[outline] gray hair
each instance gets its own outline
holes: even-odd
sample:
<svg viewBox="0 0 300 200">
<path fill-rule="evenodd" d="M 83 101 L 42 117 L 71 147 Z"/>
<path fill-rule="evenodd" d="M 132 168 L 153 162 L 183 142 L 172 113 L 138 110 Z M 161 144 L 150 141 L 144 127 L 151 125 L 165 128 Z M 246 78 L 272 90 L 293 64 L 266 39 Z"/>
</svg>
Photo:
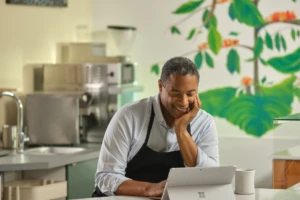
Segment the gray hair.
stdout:
<svg viewBox="0 0 300 200">
<path fill-rule="evenodd" d="M 171 74 L 186 75 L 195 75 L 197 78 L 199 84 L 199 78 L 200 76 L 197 68 L 195 64 L 189 59 L 185 57 L 176 57 L 172 58 L 165 63 L 162 69 L 162 71 L 160 79 L 164 85 L 168 80 L 168 79 Z"/>
</svg>

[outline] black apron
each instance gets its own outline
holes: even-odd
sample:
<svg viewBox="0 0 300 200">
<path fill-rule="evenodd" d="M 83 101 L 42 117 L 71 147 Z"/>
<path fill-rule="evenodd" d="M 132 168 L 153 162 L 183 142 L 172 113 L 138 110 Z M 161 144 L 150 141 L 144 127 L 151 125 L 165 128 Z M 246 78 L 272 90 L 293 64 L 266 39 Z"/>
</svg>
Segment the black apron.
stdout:
<svg viewBox="0 0 300 200">
<path fill-rule="evenodd" d="M 148 141 L 152 127 L 155 114 L 152 105 L 151 117 L 148 125 L 147 134 L 145 141 L 143 145 L 136 155 L 128 162 L 127 167 L 125 171 L 125 176 L 129 178 L 137 181 L 141 181 L 155 183 L 162 181 L 167 179 L 170 169 L 173 168 L 184 167 L 184 162 L 180 151 L 166 152 L 157 152 L 153 150 L 147 146 Z M 97 186 L 91 197 L 104 197 L 108 195 L 103 194 Z M 190 123 L 187 128 L 187 130 L 191 136 L 190 129 Z"/>
</svg>

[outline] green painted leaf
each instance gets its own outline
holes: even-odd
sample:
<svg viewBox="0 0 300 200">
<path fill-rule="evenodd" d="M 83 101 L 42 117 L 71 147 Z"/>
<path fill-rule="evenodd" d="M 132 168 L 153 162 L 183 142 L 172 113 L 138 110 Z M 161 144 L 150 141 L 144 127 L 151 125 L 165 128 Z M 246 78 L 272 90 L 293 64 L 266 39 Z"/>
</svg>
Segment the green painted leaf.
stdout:
<svg viewBox="0 0 300 200">
<path fill-rule="evenodd" d="M 293 0 L 291 1 L 296 2 L 298 0 Z"/>
<path fill-rule="evenodd" d="M 192 28 L 194 29 L 190 30 L 189 35 L 187 38 L 187 40 L 193 39 L 191 38 L 195 35 L 196 29 L 197 28 Z"/>
<path fill-rule="evenodd" d="M 230 32 L 229 35 L 234 36 L 238 36 L 240 34 L 237 32 Z"/>
<path fill-rule="evenodd" d="M 206 53 L 205 51 L 205 60 L 207 64 L 210 68 L 214 68 L 214 62 L 212 58 L 207 51 Z"/>
<path fill-rule="evenodd" d="M 154 74 L 159 75 L 160 68 L 158 64 L 155 64 L 151 66 L 151 72 L 156 73 Z"/>
<path fill-rule="evenodd" d="M 213 53 L 217 55 L 219 52 L 222 46 L 222 37 L 220 33 L 218 31 L 214 26 L 210 26 L 208 37 L 208 40 L 209 46 Z"/>
<path fill-rule="evenodd" d="M 197 1 L 190 1 L 181 5 L 181 6 L 176 9 L 173 13 L 176 14 L 184 14 L 189 13 L 193 11 L 201 5 L 204 1 L 205 0 L 199 0 Z"/>
<path fill-rule="evenodd" d="M 273 129 L 273 119 L 279 117 L 287 115 L 291 113 L 291 104 L 293 100 L 292 85 L 291 77 L 281 83 L 271 87 L 267 88 L 262 88 L 264 93 L 261 95 L 241 95 L 229 101 L 226 106 L 221 105 L 225 109 L 219 114 L 233 124 L 238 126 L 247 133 L 254 136 L 259 137 L 266 133 L 268 131 Z"/>
<path fill-rule="evenodd" d="M 179 29 L 175 26 L 174 26 L 172 27 L 171 28 L 171 32 L 172 34 L 176 34 L 180 35 L 181 33 Z"/>
<path fill-rule="evenodd" d="M 206 29 L 209 29 L 210 25 L 211 26 L 217 27 L 217 19 L 215 15 L 213 14 L 209 20 L 205 25 Z M 210 11 L 206 9 L 203 15 L 202 19 L 203 23 L 206 22 L 207 19 L 209 15 Z"/>
<path fill-rule="evenodd" d="M 230 18 L 231 18 L 231 20 L 237 19 L 236 18 L 235 13 L 232 2 L 229 7 L 228 13 Z"/>
<path fill-rule="evenodd" d="M 284 79 L 281 83 L 274 85 L 270 87 L 261 87 L 261 95 L 266 96 L 273 96 L 278 99 L 283 103 L 281 104 L 290 105 L 291 105 L 293 101 L 293 93 L 294 89 L 293 84 L 296 79 L 296 76 L 291 76 L 291 77 Z M 284 116 L 283 114 L 282 116 Z"/>
<path fill-rule="evenodd" d="M 283 36 L 280 37 L 281 41 L 281 44 L 285 52 L 287 49 L 286 42 Z"/>
<path fill-rule="evenodd" d="M 278 32 L 275 36 L 275 46 L 278 51 L 280 51 L 280 36 Z"/>
<path fill-rule="evenodd" d="M 299 103 L 300 101 L 300 88 L 294 88 L 294 94 L 298 99 Z"/>
<path fill-rule="evenodd" d="M 297 36 L 300 37 L 300 30 L 297 30 Z"/>
<path fill-rule="evenodd" d="M 287 55 L 279 57 L 274 57 L 268 60 L 268 64 L 276 70 L 280 72 L 288 74 L 290 73 L 294 73 L 300 71 L 300 48 L 298 48 L 298 49 L 291 53 Z"/>
<path fill-rule="evenodd" d="M 202 52 L 198 52 L 195 57 L 194 60 L 195 63 L 198 69 L 200 69 L 202 65 L 203 61 L 203 57 Z"/>
<path fill-rule="evenodd" d="M 228 102 L 229 102 L 235 97 L 236 89 L 237 88 L 229 87 L 224 87 L 226 88 L 222 88 L 210 90 L 205 92 L 199 93 L 199 97 L 202 103 L 202 109 L 203 109 L 209 113 L 214 116 L 220 116 L 220 115 L 222 111 L 226 106 Z"/>
<path fill-rule="evenodd" d="M 291 32 L 291 36 L 294 41 L 296 40 L 296 33 L 295 29 L 292 29 Z"/>
<path fill-rule="evenodd" d="M 238 73 L 240 73 L 240 59 L 239 55 L 235 49 L 231 49 L 228 54 L 227 57 L 227 67 L 228 71 L 232 74 L 236 71 Z"/>
<path fill-rule="evenodd" d="M 243 95 L 231 101 L 223 111 L 222 113 L 226 118 L 230 122 L 235 125 L 239 126 L 239 128 L 243 130 L 248 134 L 258 137 L 260 137 L 269 130 L 273 130 L 273 118 L 274 118 L 290 114 L 291 110 L 290 106 L 283 105 L 280 101 L 271 97 L 255 95 L 256 96 L 248 95 Z"/>
<path fill-rule="evenodd" d="M 249 26 L 256 27 L 262 26 L 265 23 L 263 18 L 261 14 L 255 5 L 252 1 L 253 0 L 233 0 L 233 3 L 232 3 L 235 15 L 239 22 L 244 23 Z"/>
<path fill-rule="evenodd" d="M 266 76 L 264 76 L 261 81 L 261 83 L 265 83 L 267 79 Z"/>
<path fill-rule="evenodd" d="M 268 65 L 267 61 L 263 60 L 265 59 L 259 58 L 260 61 L 263 65 L 268 66 Z"/>
<path fill-rule="evenodd" d="M 262 38 L 260 37 L 258 37 L 255 44 L 254 51 L 254 58 L 258 58 L 259 57 L 263 50 L 263 46 L 264 42 Z"/>
<path fill-rule="evenodd" d="M 257 59 L 255 58 L 250 58 L 245 60 L 247 62 L 253 62 Z"/>
<path fill-rule="evenodd" d="M 266 46 L 270 49 L 273 49 L 273 43 L 272 38 L 270 34 L 266 32 L 265 38 L 265 42 Z"/>
</svg>

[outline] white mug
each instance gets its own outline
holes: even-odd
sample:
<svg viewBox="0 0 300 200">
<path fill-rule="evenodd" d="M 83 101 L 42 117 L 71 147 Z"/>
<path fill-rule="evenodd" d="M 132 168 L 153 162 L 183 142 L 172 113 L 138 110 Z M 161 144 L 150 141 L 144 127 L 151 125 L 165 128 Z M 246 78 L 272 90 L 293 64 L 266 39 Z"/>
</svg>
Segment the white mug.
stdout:
<svg viewBox="0 0 300 200">
<path fill-rule="evenodd" d="M 241 194 L 245 195 L 254 194 L 255 192 L 255 170 L 253 169 L 236 169 L 235 176 L 235 193 L 237 194 Z"/>
</svg>

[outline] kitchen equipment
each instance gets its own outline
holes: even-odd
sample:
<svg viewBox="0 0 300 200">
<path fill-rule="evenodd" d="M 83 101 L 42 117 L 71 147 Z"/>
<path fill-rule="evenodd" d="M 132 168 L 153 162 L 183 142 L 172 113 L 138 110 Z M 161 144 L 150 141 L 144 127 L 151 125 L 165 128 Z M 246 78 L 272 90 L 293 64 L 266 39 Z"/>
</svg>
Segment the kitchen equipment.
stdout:
<svg viewBox="0 0 300 200">
<path fill-rule="evenodd" d="M 99 62 L 84 63 L 38 64 L 29 64 L 24 67 L 24 91 L 29 94 L 39 91 L 45 93 L 50 93 L 54 94 L 74 92 L 78 93 L 78 97 L 79 101 L 78 105 L 79 113 L 78 128 L 81 141 L 92 142 L 101 142 L 108 124 L 111 118 L 120 106 L 135 100 L 135 92 L 142 91 L 144 87 L 137 84 L 135 80 L 135 63 L 127 63 L 126 57 L 99 57 Z M 34 118 L 31 118 L 26 121 L 33 124 Z M 62 107 L 61 110 L 68 111 Z M 29 134 L 32 131 L 28 130 Z"/>
<path fill-rule="evenodd" d="M 5 183 L 4 188 L 4 200 L 48 200 L 62 198 L 67 196 L 67 181 L 63 181 L 47 180 L 43 179 L 45 180 L 19 180 L 7 183 Z"/>
<path fill-rule="evenodd" d="M 56 48 L 56 58 L 58 63 L 75 63 L 84 61 L 85 62 L 88 60 L 92 61 L 93 59 L 94 61 L 99 57 L 106 56 L 106 43 L 100 42 L 72 42 L 68 43 L 58 43 Z"/>
<path fill-rule="evenodd" d="M 4 125 L 2 128 L 2 148 L 7 149 L 17 149 L 18 146 L 17 141 L 17 126 Z"/>
<path fill-rule="evenodd" d="M 63 145 L 80 144 L 79 127 L 79 99 L 78 101 L 79 94 L 72 94 L 58 93 L 54 94 L 50 93 L 37 93 L 35 94 L 28 94 L 26 103 L 27 107 L 27 129 L 30 140 L 29 144 L 57 145 L 55 144 Z"/>
<path fill-rule="evenodd" d="M 24 145 L 29 139 L 25 134 L 23 131 L 23 110 L 23 104 L 19 97 L 15 94 L 11 92 L 0 92 L 0 98 L 4 96 L 6 96 L 12 98 L 15 102 L 17 106 L 17 128 L 16 133 L 17 133 L 14 139 L 15 142 L 16 140 L 17 146 L 16 150 L 17 148 L 18 153 L 22 153 L 24 149 Z"/>
<path fill-rule="evenodd" d="M 111 42 L 110 48 L 112 49 L 109 49 L 113 52 L 112 55 L 117 56 L 130 56 L 131 49 L 136 36 L 136 28 L 131 26 L 115 26 L 111 25 L 107 27 L 108 31 L 108 36 L 110 44 Z"/>
</svg>

